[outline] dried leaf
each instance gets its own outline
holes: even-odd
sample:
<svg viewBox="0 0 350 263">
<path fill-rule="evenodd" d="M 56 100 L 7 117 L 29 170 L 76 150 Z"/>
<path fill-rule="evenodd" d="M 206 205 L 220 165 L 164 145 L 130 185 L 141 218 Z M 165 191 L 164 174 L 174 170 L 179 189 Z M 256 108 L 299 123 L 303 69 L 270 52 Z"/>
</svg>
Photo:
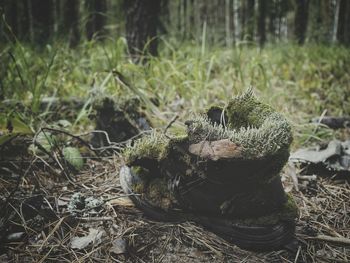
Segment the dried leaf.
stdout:
<svg viewBox="0 0 350 263">
<path fill-rule="evenodd" d="M 104 236 L 105 232 L 106 231 L 102 230 L 90 228 L 89 230 L 89 234 L 86 236 L 80 237 L 76 237 L 72 238 L 71 243 L 71 248 L 74 249 L 83 249 L 90 245 L 91 244 L 95 245 L 95 246 L 100 244 L 102 241 L 102 237 Z"/>
</svg>

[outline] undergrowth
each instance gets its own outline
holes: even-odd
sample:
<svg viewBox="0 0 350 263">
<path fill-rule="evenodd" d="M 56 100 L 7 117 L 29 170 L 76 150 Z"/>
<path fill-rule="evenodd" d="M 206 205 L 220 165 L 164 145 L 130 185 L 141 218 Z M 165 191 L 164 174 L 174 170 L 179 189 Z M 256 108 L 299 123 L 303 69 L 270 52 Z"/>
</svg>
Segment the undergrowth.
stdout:
<svg viewBox="0 0 350 263">
<path fill-rule="evenodd" d="M 224 106 L 231 97 L 240 93 L 250 86 L 254 86 L 254 91 L 259 98 L 284 114 L 294 124 L 295 144 L 299 145 L 307 142 L 331 138 L 335 134 L 327 129 L 309 123 L 310 118 L 323 115 L 350 115 L 350 71 L 350 50 L 342 47 L 334 46 L 308 45 L 302 47 L 291 45 L 268 46 L 262 50 L 253 47 L 239 46 L 232 49 L 214 48 L 204 48 L 189 43 L 179 44 L 163 39 L 159 57 L 135 64 L 128 58 L 125 39 L 121 38 L 115 41 L 109 40 L 102 42 L 84 42 L 75 49 L 69 49 L 68 44 L 58 43 L 40 50 L 18 43 L 0 47 L 0 66 L 1 94 L 7 104 L 3 108 L 9 109 L 8 105 L 13 105 L 17 102 L 21 102 L 28 107 L 35 118 L 45 114 L 39 106 L 41 100 L 48 97 L 61 98 L 69 98 L 76 97 L 88 102 L 93 98 L 108 95 L 118 97 L 130 97 L 139 96 L 146 105 L 146 110 L 156 127 L 164 127 L 176 115 L 180 115 L 175 127 L 188 118 L 188 113 L 199 112 L 213 104 Z M 89 127 L 88 111 L 86 105 L 80 113 L 75 127 Z M 151 101 L 157 101 L 157 108 Z"/>
</svg>

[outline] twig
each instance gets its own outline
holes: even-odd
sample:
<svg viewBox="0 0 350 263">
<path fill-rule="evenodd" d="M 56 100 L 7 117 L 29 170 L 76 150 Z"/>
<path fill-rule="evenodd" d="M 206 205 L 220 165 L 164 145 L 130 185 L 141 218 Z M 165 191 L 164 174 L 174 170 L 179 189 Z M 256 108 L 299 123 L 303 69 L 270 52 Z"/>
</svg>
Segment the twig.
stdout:
<svg viewBox="0 0 350 263">
<path fill-rule="evenodd" d="M 78 136 L 72 134 L 68 132 L 63 130 L 51 128 L 45 127 L 40 129 L 44 132 L 45 130 L 54 132 L 58 133 L 62 133 L 73 138 L 77 140 L 94 152 L 96 155 L 96 156 L 100 157 L 99 156 L 98 152 L 93 149 L 89 143 L 88 143 L 84 140 Z"/>
<path fill-rule="evenodd" d="M 336 243 L 346 245 L 350 245 L 350 240 L 349 238 L 341 237 L 334 237 L 323 235 L 318 235 L 314 237 L 308 237 L 305 239 L 311 239 L 323 241 Z"/>
<path fill-rule="evenodd" d="M 114 219 L 113 217 L 109 216 L 106 216 L 102 217 L 76 217 L 77 220 L 80 220 L 89 222 L 94 221 L 92 222 L 107 221 L 113 221 Z"/>
<path fill-rule="evenodd" d="M 164 129 L 164 132 L 162 133 L 166 134 L 168 129 L 172 126 L 173 122 L 174 124 L 175 122 L 179 117 L 179 115 L 175 115 Z"/>
</svg>

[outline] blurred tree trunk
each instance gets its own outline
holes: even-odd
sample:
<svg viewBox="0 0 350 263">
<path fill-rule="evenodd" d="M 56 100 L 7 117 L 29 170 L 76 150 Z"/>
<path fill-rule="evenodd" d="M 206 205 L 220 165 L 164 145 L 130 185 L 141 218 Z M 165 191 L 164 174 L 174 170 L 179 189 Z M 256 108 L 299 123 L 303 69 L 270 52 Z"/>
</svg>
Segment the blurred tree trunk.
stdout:
<svg viewBox="0 0 350 263">
<path fill-rule="evenodd" d="M 225 15 L 225 36 L 226 46 L 231 48 L 232 44 L 233 29 L 232 24 L 232 15 L 231 15 L 233 12 L 232 1 L 228 0 L 225 0 L 225 9 L 224 7 Z"/>
<path fill-rule="evenodd" d="M 158 48 L 157 33 L 158 24 L 161 2 L 161 0 L 124 0 L 124 7 L 126 14 L 126 36 L 129 48 L 130 53 L 136 61 L 139 55 L 150 54 L 154 56 L 158 54 L 157 49 Z"/>
<path fill-rule="evenodd" d="M 350 45 L 350 13 L 349 15 L 350 9 L 350 2 L 347 0 L 340 0 L 339 14 L 337 32 L 337 38 L 340 44 Z"/>
<path fill-rule="evenodd" d="M 80 1 L 78 0 L 65 0 L 64 5 L 64 21 L 63 19 L 64 27 L 64 32 L 68 33 L 69 39 L 69 46 L 72 47 L 76 46 L 79 42 L 80 38 L 79 23 L 79 11 Z"/>
<path fill-rule="evenodd" d="M 4 14 L 5 22 L 6 24 L 0 22 L 1 27 L 1 38 L 13 41 L 14 41 L 16 40 L 14 39 L 19 37 L 18 9 L 18 5 L 17 1 L 2 1 L 0 4 L 0 8 L 1 10 L 0 15 L 1 15 L 0 19 L 2 19 L 2 15 Z"/>
<path fill-rule="evenodd" d="M 169 26 L 171 26 L 171 16 L 169 8 L 169 4 L 167 0 L 161 0 L 160 14 L 161 14 L 159 21 L 158 28 L 158 33 L 161 34 L 167 34 Z"/>
<path fill-rule="evenodd" d="M 304 44 L 306 36 L 307 25 L 308 19 L 308 13 L 309 1 L 307 0 L 296 0 L 296 4 L 295 19 L 294 21 L 295 25 L 295 36 L 298 44 L 300 45 Z"/>
<path fill-rule="evenodd" d="M 236 27 L 235 22 L 235 13 L 234 0 L 229 0 L 229 4 L 230 20 L 231 36 L 231 47 L 235 42 Z"/>
<path fill-rule="evenodd" d="M 64 21 L 65 17 L 64 11 L 66 3 L 67 0 L 53 0 L 54 4 L 54 33 L 57 35 L 62 35 L 66 34 L 67 31 L 64 25 Z"/>
<path fill-rule="evenodd" d="M 241 32 L 242 28 L 240 11 L 241 5 L 240 1 L 238 0 L 233 0 L 233 7 L 234 11 L 233 12 L 234 30 L 234 35 L 235 43 L 237 44 L 240 40 Z"/>
<path fill-rule="evenodd" d="M 0 40 L 1 42 L 5 42 L 5 38 L 4 34 L 5 28 L 4 23 L 0 23 Z M 4 0 L 0 0 L 0 17 L 3 17 L 4 11 L 5 13 L 4 6 L 5 8 L 4 4 Z M 0 80 L 0 85 L 1 83 L 1 78 Z"/>
<path fill-rule="evenodd" d="M 186 39 L 188 34 L 188 18 L 187 14 L 188 10 L 187 1 L 189 0 L 184 0 L 183 3 L 183 39 Z"/>
<path fill-rule="evenodd" d="M 18 5 L 16 0 L 13 0 L 9 3 L 10 7 L 9 5 L 8 21 L 7 21 L 10 26 L 13 33 L 17 38 L 19 36 L 18 23 Z"/>
<path fill-rule="evenodd" d="M 266 18 L 266 0 L 259 0 L 258 5 L 259 10 L 258 21 L 258 28 L 259 42 L 259 46 L 262 47 L 263 47 L 266 41 L 266 26 L 265 22 Z"/>
<path fill-rule="evenodd" d="M 340 0 L 336 0 L 335 4 L 335 8 L 333 24 L 332 33 L 332 42 L 335 43 L 337 42 L 337 36 L 338 24 L 340 8 Z"/>
<path fill-rule="evenodd" d="M 39 44 L 43 44 L 47 43 L 51 36 L 53 29 L 53 0 L 47 0 L 43 1 L 41 0 L 29 0 L 31 13 L 31 16 L 33 20 L 33 28 L 32 28 L 34 36 L 34 41 Z"/>
<path fill-rule="evenodd" d="M 95 19 L 95 31 L 99 37 L 100 36 L 104 34 L 105 34 L 105 32 L 104 28 L 106 24 L 106 19 L 107 5 L 107 1 L 105 0 L 95 0 L 95 12 L 96 10 Z"/>
<path fill-rule="evenodd" d="M 331 5 L 329 0 L 320 0 L 318 4 L 319 5 L 318 28 L 320 29 L 319 36 L 319 40 L 320 42 L 329 43 L 331 40 L 331 32 L 332 18 L 332 14 Z"/>
<path fill-rule="evenodd" d="M 194 15 L 195 11 L 194 0 L 190 0 L 189 18 L 189 35 L 190 37 L 193 36 L 194 32 L 194 30 L 193 30 L 195 26 L 195 17 Z"/>
<path fill-rule="evenodd" d="M 345 39 L 344 43 L 348 46 L 350 46 L 350 4 L 348 1 L 347 4 L 347 9 L 346 13 L 347 13 L 345 25 L 346 26 L 345 33 Z"/>
<path fill-rule="evenodd" d="M 243 4 L 245 5 L 244 10 L 244 14 L 243 21 L 245 22 L 241 23 L 244 25 L 244 36 L 247 41 L 253 41 L 254 37 L 255 19 L 255 12 L 254 8 L 255 4 L 255 0 L 248 0 Z"/>
<path fill-rule="evenodd" d="M 206 26 L 208 22 L 208 8 L 207 4 L 202 1 L 198 2 L 200 3 L 199 14 L 200 22 L 198 30 L 200 33 L 202 37 L 203 34 L 203 30 Z M 202 40 L 203 42 L 203 39 Z"/>
<path fill-rule="evenodd" d="M 32 28 L 32 20 L 30 12 L 29 4 L 29 0 L 24 0 L 21 5 L 18 6 L 19 9 L 18 12 L 20 14 L 19 21 L 19 30 L 20 34 L 19 39 L 26 41 L 32 40 L 31 36 Z"/>
<path fill-rule="evenodd" d="M 268 26 L 269 36 L 270 34 L 269 40 L 274 42 L 275 38 L 275 34 L 276 12 L 276 5 L 274 0 L 270 0 L 269 3 L 269 8 L 268 6 L 269 14 L 269 21 Z"/>
<path fill-rule="evenodd" d="M 86 31 L 88 40 L 91 40 L 94 36 L 98 37 L 104 34 L 104 27 L 106 23 L 107 0 L 85 0 L 85 4 L 87 9 L 89 13 L 88 20 L 86 24 Z"/>
</svg>

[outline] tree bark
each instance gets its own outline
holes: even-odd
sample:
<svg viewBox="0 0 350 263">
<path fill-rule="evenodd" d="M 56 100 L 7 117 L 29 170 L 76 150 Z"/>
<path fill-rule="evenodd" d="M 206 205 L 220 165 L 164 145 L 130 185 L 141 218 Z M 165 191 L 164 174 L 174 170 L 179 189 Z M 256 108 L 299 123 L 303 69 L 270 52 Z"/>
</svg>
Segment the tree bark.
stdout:
<svg viewBox="0 0 350 263">
<path fill-rule="evenodd" d="M 294 22 L 295 24 L 295 36 L 298 44 L 300 45 L 304 44 L 306 36 L 308 17 L 308 13 L 309 1 L 307 0 L 296 0 L 296 5 L 295 18 Z"/>
<path fill-rule="evenodd" d="M 259 0 L 259 11 L 258 26 L 259 44 L 260 47 L 263 47 L 266 41 L 266 26 L 265 22 L 266 18 L 266 0 Z"/>
<path fill-rule="evenodd" d="M 126 14 L 126 36 L 129 48 L 129 51 L 133 58 L 137 60 L 140 55 L 149 54 L 154 56 L 158 54 L 157 49 L 158 48 L 157 33 L 158 24 L 161 2 L 161 0 L 124 0 L 124 7 Z"/>
</svg>

